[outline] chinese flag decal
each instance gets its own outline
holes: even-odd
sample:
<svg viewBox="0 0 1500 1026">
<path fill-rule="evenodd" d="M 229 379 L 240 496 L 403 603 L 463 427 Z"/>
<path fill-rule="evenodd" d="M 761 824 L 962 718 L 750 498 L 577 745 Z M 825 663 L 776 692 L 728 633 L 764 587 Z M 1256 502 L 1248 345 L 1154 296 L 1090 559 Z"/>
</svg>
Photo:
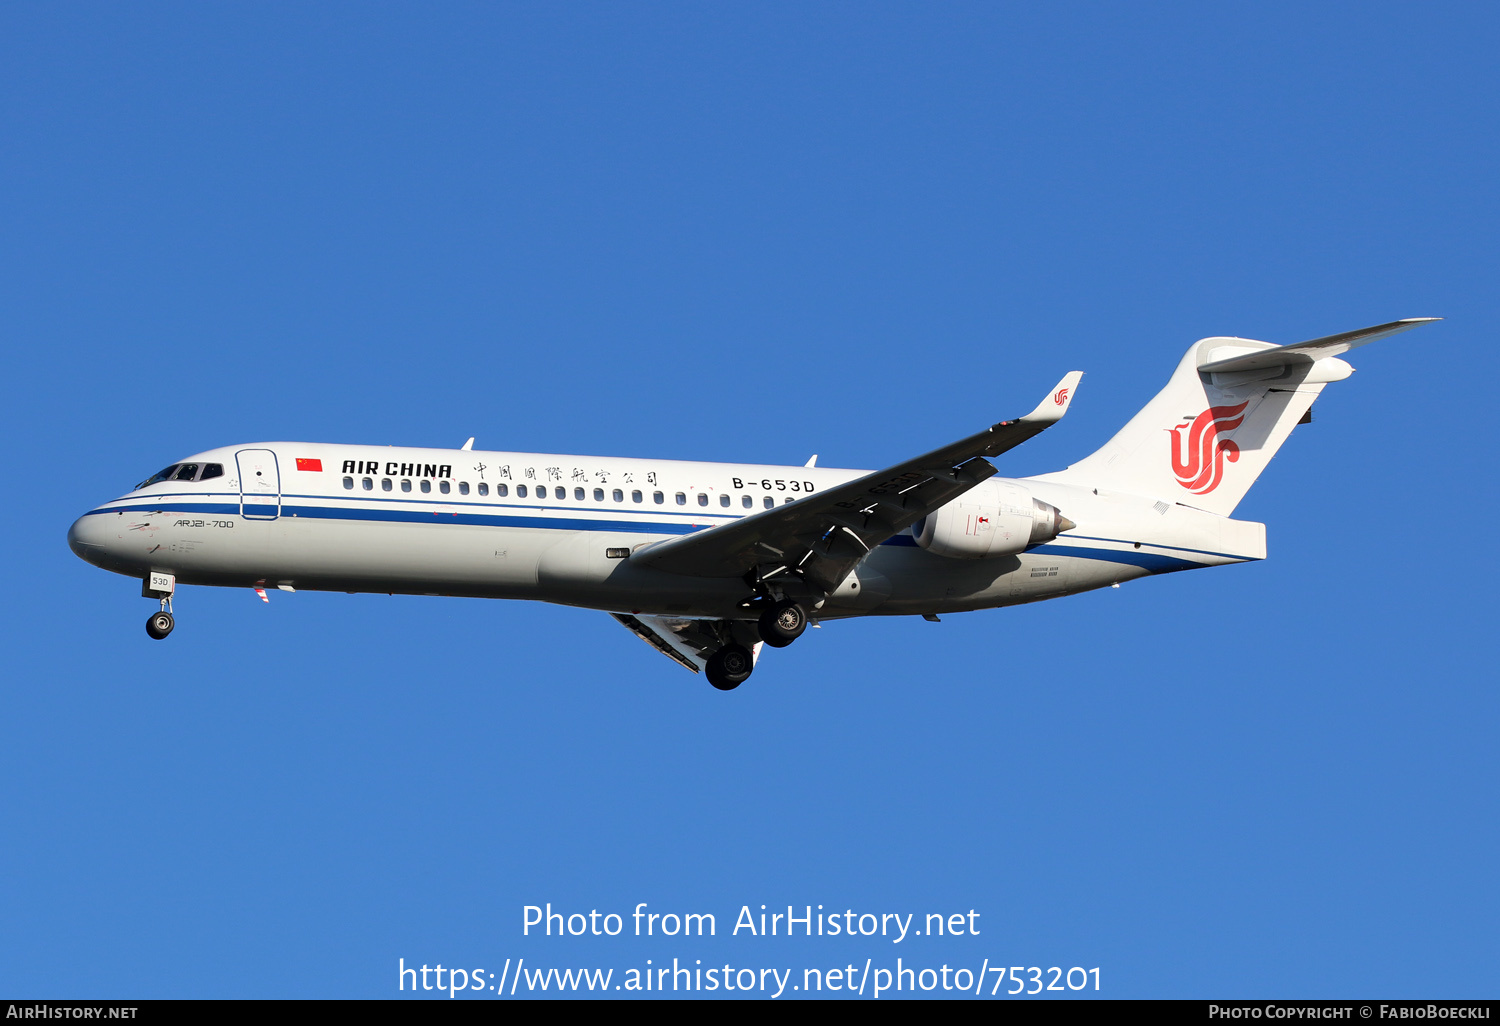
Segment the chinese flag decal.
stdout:
<svg viewBox="0 0 1500 1026">
<path fill-rule="evenodd" d="M 296 469 L 299 471 L 311 471 L 322 472 L 322 468 L 321 459 L 296 458 Z"/>
</svg>

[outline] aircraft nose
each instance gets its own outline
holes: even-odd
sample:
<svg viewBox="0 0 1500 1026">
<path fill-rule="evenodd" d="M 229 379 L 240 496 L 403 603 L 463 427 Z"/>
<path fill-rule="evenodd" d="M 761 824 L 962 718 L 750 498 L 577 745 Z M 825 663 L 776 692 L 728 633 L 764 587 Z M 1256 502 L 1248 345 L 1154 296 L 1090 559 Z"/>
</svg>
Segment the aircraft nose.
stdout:
<svg viewBox="0 0 1500 1026">
<path fill-rule="evenodd" d="M 67 537 L 69 546 L 78 557 L 99 568 L 131 576 L 138 576 L 150 567 L 143 561 L 142 544 L 131 544 L 123 532 L 130 526 L 120 520 L 117 512 L 93 511 L 79 518 L 70 526 Z"/>
<path fill-rule="evenodd" d="M 103 536 L 103 518 L 99 516 L 85 515 L 74 522 L 69 529 L 67 536 L 69 546 L 76 555 L 87 562 L 97 565 L 105 553 L 105 542 Z"/>
</svg>

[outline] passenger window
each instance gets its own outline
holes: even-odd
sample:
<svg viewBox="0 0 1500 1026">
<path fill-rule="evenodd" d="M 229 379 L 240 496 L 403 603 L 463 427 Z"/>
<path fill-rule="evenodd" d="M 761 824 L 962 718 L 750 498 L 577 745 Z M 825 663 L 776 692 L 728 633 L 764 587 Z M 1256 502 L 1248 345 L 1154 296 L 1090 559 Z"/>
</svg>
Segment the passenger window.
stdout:
<svg viewBox="0 0 1500 1026">
<path fill-rule="evenodd" d="M 367 477 L 362 479 L 362 488 L 367 491 L 373 490 L 373 480 Z"/>
<path fill-rule="evenodd" d="M 451 494 L 451 483 L 446 480 L 439 482 L 439 489 L 442 494 Z"/>
<path fill-rule="evenodd" d="M 507 484 L 502 483 L 498 483 L 495 487 L 495 493 L 497 497 L 507 497 L 509 489 Z M 524 491 L 517 494 L 524 495 Z"/>
<path fill-rule="evenodd" d="M 742 506 L 745 508 L 752 508 L 753 504 L 753 500 L 751 496 L 747 495 L 742 495 Z"/>
<path fill-rule="evenodd" d="M 639 490 L 632 490 L 632 501 L 635 503 L 641 503 L 643 500 L 643 493 Z"/>
<path fill-rule="evenodd" d="M 207 464 L 199 478 L 202 481 L 220 477 L 223 475 L 223 468 L 221 464 Z"/>
<path fill-rule="evenodd" d="M 708 506 L 708 496 L 700 492 L 697 497 L 698 499 L 698 505 L 703 506 Z"/>
<path fill-rule="evenodd" d="M 400 484 L 401 486 L 401 491 L 409 493 L 412 489 L 412 485 L 410 479 L 403 479 Z"/>
<path fill-rule="evenodd" d="M 581 487 L 576 487 L 574 491 L 574 499 L 581 501 L 585 499 L 585 489 Z M 602 498 L 602 491 L 599 496 Z"/>
<path fill-rule="evenodd" d="M 523 498 L 527 497 L 527 486 L 523 484 L 517 484 L 516 491 L 517 496 Z"/>
<path fill-rule="evenodd" d="M 424 493 L 431 493 L 431 481 L 425 479 L 420 482 L 420 490 Z"/>
<path fill-rule="evenodd" d="M 197 474 L 198 468 L 198 464 L 183 464 L 172 479 L 178 481 L 192 481 Z"/>
<path fill-rule="evenodd" d="M 354 488 L 354 482 L 352 477 L 345 476 L 342 481 L 344 489 L 351 490 Z"/>
<path fill-rule="evenodd" d="M 791 497 L 787 497 L 783 499 L 783 504 L 789 504 L 796 500 Z"/>
<path fill-rule="evenodd" d="M 764 507 L 768 509 L 774 507 L 774 499 L 770 496 L 766 496 L 763 501 Z"/>
<path fill-rule="evenodd" d="M 392 484 L 392 480 L 388 478 L 382 478 L 381 485 L 382 490 L 387 492 L 392 491 L 393 486 Z"/>
<path fill-rule="evenodd" d="M 624 501 L 624 492 L 620 489 L 614 489 L 612 494 L 613 502 L 619 503 Z"/>
<path fill-rule="evenodd" d="M 678 492 L 675 496 L 675 500 L 677 505 L 686 505 L 687 499 L 684 493 Z"/>
<path fill-rule="evenodd" d="M 466 482 L 459 482 L 459 493 L 463 495 L 468 495 L 470 491 L 470 485 Z"/>
<path fill-rule="evenodd" d="M 487 496 L 489 493 L 489 487 L 487 483 L 481 482 L 477 487 L 479 496 Z"/>
<path fill-rule="evenodd" d="M 653 500 L 655 504 L 664 504 L 664 494 L 659 491 L 653 492 Z"/>
<path fill-rule="evenodd" d="M 728 507 L 731 503 L 731 497 L 726 493 L 720 495 L 720 503 L 721 507 Z"/>
<path fill-rule="evenodd" d="M 604 489 L 600 488 L 595 488 L 593 494 L 594 502 L 603 502 L 605 497 Z"/>
</svg>

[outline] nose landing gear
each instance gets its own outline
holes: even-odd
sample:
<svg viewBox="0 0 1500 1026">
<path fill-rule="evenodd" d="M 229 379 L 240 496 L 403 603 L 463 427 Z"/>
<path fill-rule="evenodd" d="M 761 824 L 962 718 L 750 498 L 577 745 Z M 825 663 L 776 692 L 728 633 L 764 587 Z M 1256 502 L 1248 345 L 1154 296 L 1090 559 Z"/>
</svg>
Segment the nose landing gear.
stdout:
<svg viewBox="0 0 1500 1026">
<path fill-rule="evenodd" d="M 171 599 L 175 589 L 175 575 L 153 572 L 143 582 L 142 597 L 159 599 L 160 611 L 152 614 L 148 619 L 146 626 L 147 633 L 152 639 L 162 640 L 170 634 L 174 626 L 174 618 L 171 611 Z"/>
</svg>

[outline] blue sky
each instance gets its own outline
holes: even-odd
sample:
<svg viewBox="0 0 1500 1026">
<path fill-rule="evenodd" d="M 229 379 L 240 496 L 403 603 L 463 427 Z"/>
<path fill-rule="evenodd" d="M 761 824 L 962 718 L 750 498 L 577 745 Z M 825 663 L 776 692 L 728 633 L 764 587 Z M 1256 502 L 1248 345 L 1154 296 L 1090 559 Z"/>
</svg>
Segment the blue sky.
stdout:
<svg viewBox="0 0 1500 1026">
<path fill-rule="evenodd" d="M 1493 996 L 1497 988 L 1495 558 L 1481 539 L 1496 505 L 1490 446 L 1497 272 L 1496 11 L 1480 4 L 166 5 L 8 4 L 0 15 L 0 280 L 12 573 L 5 601 L 4 747 L 0 747 L 0 991 L 13 996 L 394 997 L 398 964 L 643 968 L 646 959 L 802 969 L 846 964 L 1099 966 L 1106 996 Z M 725 696 L 649 650 L 599 612 L 473 600 L 184 590 L 170 641 L 147 640 L 138 585 L 76 560 L 63 538 L 75 516 L 181 456 L 221 444 L 282 439 L 507 449 L 881 467 L 1028 409 L 1066 369 L 1088 371 L 1066 422 L 1003 458 L 1003 474 L 1043 473 L 1091 452 L 1156 391 L 1195 338 L 1227 333 L 1284 343 L 1411 315 L 1447 321 L 1361 350 L 1236 513 L 1268 524 L 1270 559 L 1004 611 L 835 623 L 764 660 L 751 683 Z M 889 941 L 726 937 L 741 905 L 906 913 L 979 911 L 981 935 Z M 715 913 L 715 939 L 523 938 L 523 905 Z"/>
</svg>

